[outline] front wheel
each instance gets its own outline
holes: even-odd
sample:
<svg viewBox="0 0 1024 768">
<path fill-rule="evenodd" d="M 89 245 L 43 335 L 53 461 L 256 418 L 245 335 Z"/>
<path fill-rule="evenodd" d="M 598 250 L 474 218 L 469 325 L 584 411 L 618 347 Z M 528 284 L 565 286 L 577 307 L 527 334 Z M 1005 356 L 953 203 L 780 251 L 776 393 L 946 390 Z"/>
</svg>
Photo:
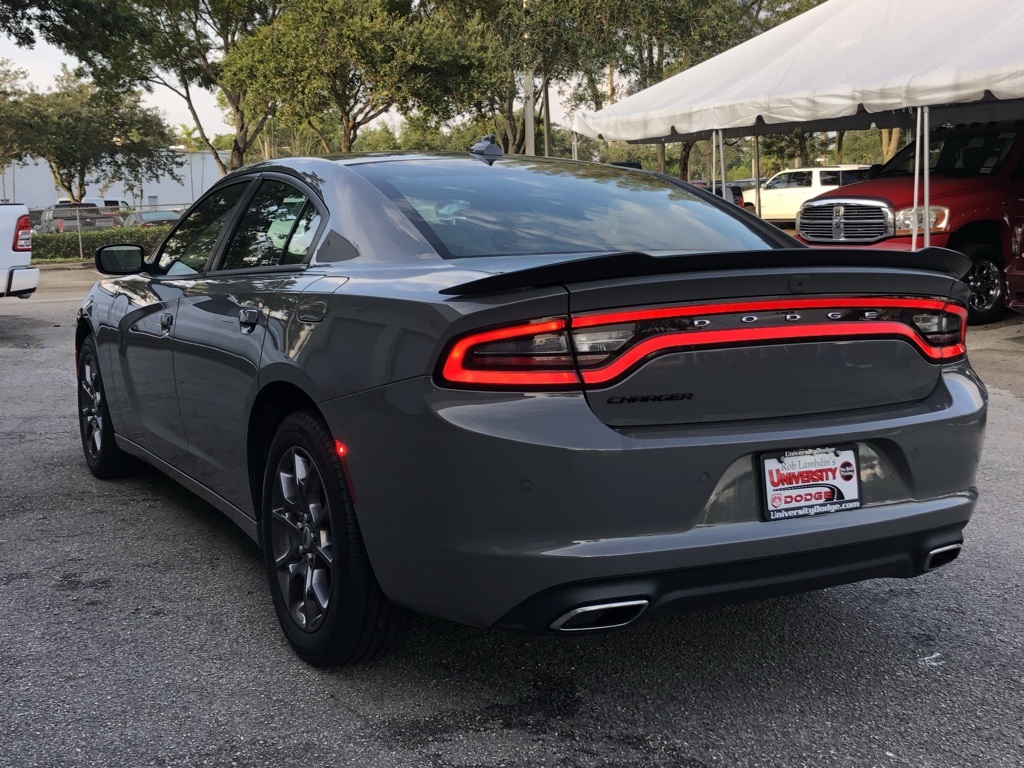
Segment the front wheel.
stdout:
<svg viewBox="0 0 1024 768">
<path fill-rule="evenodd" d="M 318 415 L 306 410 L 289 415 L 278 428 L 269 450 L 264 481 L 261 521 L 265 564 L 274 605 L 285 636 L 299 656 L 314 666 L 335 666 L 373 660 L 395 648 L 409 626 L 409 613 L 386 599 L 372 571 L 355 515 L 343 465 L 335 450 L 335 441 Z"/>
<path fill-rule="evenodd" d="M 964 280 L 970 289 L 968 312 L 968 323 L 976 325 L 990 323 L 999 319 L 1006 313 L 1005 300 L 1006 295 L 1005 280 L 1003 274 L 1003 262 L 996 248 L 985 244 L 970 245 L 961 251 L 971 260 L 972 265 Z"/>
<path fill-rule="evenodd" d="M 94 476 L 101 479 L 108 479 L 129 474 L 137 468 L 137 462 L 117 447 L 99 365 L 94 337 L 90 336 L 83 340 L 78 357 L 78 402 L 80 433 L 86 463 Z"/>
</svg>

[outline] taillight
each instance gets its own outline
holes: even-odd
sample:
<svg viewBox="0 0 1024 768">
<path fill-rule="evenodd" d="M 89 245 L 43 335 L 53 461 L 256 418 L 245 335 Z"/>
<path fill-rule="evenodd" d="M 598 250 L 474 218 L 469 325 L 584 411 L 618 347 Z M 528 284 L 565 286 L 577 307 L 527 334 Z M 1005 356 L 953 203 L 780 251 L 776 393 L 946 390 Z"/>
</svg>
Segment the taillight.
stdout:
<svg viewBox="0 0 1024 768">
<path fill-rule="evenodd" d="M 12 250 L 22 252 L 31 251 L 32 235 L 32 229 L 31 220 L 29 215 L 21 215 L 17 221 L 12 248 Z"/>
<path fill-rule="evenodd" d="M 947 361 L 965 354 L 966 309 L 935 299 L 849 297 L 771 300 L 682 306 L 576 316 L 572 321 L 572 335 L 584 385 L 607 386 L 629 374 L 636 366 L 660 354 L 689 349 L 757 344 L 860 338 L 898 338 L 911 343 L 929 360 Z"/>
<path fill-rule="evenodd" d="M 573 317 L 570 324 L 563 318 L 552 318 L 474 333 L 458 338 L 445 357 L 440 376 L 444 384 L 468 387 L 519 389 L 574 389 L 583 386 L 604 387 L 622 379 L 646 361 L 661 354 L 678 351 L 743 345 L 893 337 L 913 344 L 929 361 L 944 362 L 964 355 L 967 309 L 941 300 L 909 298 L 838 297 L 785 299 L 677 306 L 587 314 Z"/>
<path fill-rule="evenodd" d="M 579 381 L 569 344 L 566 318 L 547 318 L 538 321 L 474 333 L 461 337 L 451 347 L 440 370 L 443 383 L 460 386 L 526 389 L 557 389 L 578 387 Z"/>
</svg>

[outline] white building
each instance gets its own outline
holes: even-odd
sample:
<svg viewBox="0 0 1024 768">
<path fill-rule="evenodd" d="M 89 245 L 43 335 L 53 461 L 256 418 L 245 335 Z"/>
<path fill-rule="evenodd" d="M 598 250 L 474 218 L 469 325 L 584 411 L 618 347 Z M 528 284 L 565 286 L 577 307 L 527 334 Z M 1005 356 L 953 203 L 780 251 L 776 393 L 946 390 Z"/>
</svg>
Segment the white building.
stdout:
<svg viewBox="0 0 1024 768">
<path fill-rule="evenodd" d="M 206 151 L 190 153 L 177 149 L 180 159 L 179 173 L 181 183 L 167 177 L 145 183 L 141 188 L 131 188 L 122 183 L 113 183 L 101 193 L 100 185 L 87 184 L 86 196 L 124 199 L 136 206 L 144 206 L 163 209 L 177 208 L 189 205 L 222 176 L 212 155 Z M 67 198 L 67 193 L 56 186 L 45 161 L 34 157 L 23 164 L 15 163 L 6 167 L 0 175 L 0 202 L 24 203 L 30 208 L 42 208 L 52 206 L 61 198 Z M 229 153 L 221 153 L 222 159 L 227 163 Z"/>
</svg>

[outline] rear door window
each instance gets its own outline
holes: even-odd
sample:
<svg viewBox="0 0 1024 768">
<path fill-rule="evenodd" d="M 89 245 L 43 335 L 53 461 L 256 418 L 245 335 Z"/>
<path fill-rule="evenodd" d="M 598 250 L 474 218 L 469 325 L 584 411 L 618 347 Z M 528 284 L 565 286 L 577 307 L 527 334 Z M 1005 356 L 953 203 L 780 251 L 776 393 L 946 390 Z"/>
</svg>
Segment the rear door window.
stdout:
<svg viewBox="0 0 1024 768">
<path fill-rule="evenodd" d="M 219 269 L 224 270 L 269 267 L 299 264 L 305 260 L 320 221 L 320 214 L 312 202 L 301 192 L 291 185 L 276 179 L 263 180 L 243 214 L 227 248 Z"/>
<path fill-rule="evenodd" d="M 765 189 L 785 189 L 805 187 L 810 187 L 812 184 L 812 172 L 808 171 L 793 171 L 781 173 L 768 182 Z"/>
<path fill-rule="evenodd" d="M 840 182 L 840 171 L 826 171 L 824 170 L 819 172 L 820 174 L 820 186 L 839 186 Z"/>
</svg>

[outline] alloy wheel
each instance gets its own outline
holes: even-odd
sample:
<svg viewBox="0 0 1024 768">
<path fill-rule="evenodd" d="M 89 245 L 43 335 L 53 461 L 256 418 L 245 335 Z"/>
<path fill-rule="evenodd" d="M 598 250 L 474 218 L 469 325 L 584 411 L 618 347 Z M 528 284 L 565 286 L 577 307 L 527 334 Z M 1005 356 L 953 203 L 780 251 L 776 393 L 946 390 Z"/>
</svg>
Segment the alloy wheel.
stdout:
<svg viewBox="0 0 1024 768">
<path fill-rule="evenodd" d="M 964 279 L 970 290 L 970 296 L 969 301 L 971 308 L 978 312 L 985 312 L 991 310 L 1002 298 L 1002 277 L 999 266 L 990 260 L 986 259 L 977 259 Z"/>
<path fill-rule="evenodd" d="M 103 410 L 103 393 L 98 367 L 92 355 L 86 355 L 83 360 L 81 366 L 79 396 L 79 405 L 83 442 L 91 459 L 96 460 L 100 458 L 103 442 L 102 436 L 104 423 Z"/>
<path fill-rule="evenodd" d="M 330 512 L 323 480 L 315 463 L 306 451 L 298 447 L 291 447 L 283 455 L 278 465 L 271 500 L 271 548 L 281 593 L 290 617 L 297 627 L 307 632 L 315 632 L 323 623 L 329 608 L 335 565 L 334 543 Z"/>
</svg>

